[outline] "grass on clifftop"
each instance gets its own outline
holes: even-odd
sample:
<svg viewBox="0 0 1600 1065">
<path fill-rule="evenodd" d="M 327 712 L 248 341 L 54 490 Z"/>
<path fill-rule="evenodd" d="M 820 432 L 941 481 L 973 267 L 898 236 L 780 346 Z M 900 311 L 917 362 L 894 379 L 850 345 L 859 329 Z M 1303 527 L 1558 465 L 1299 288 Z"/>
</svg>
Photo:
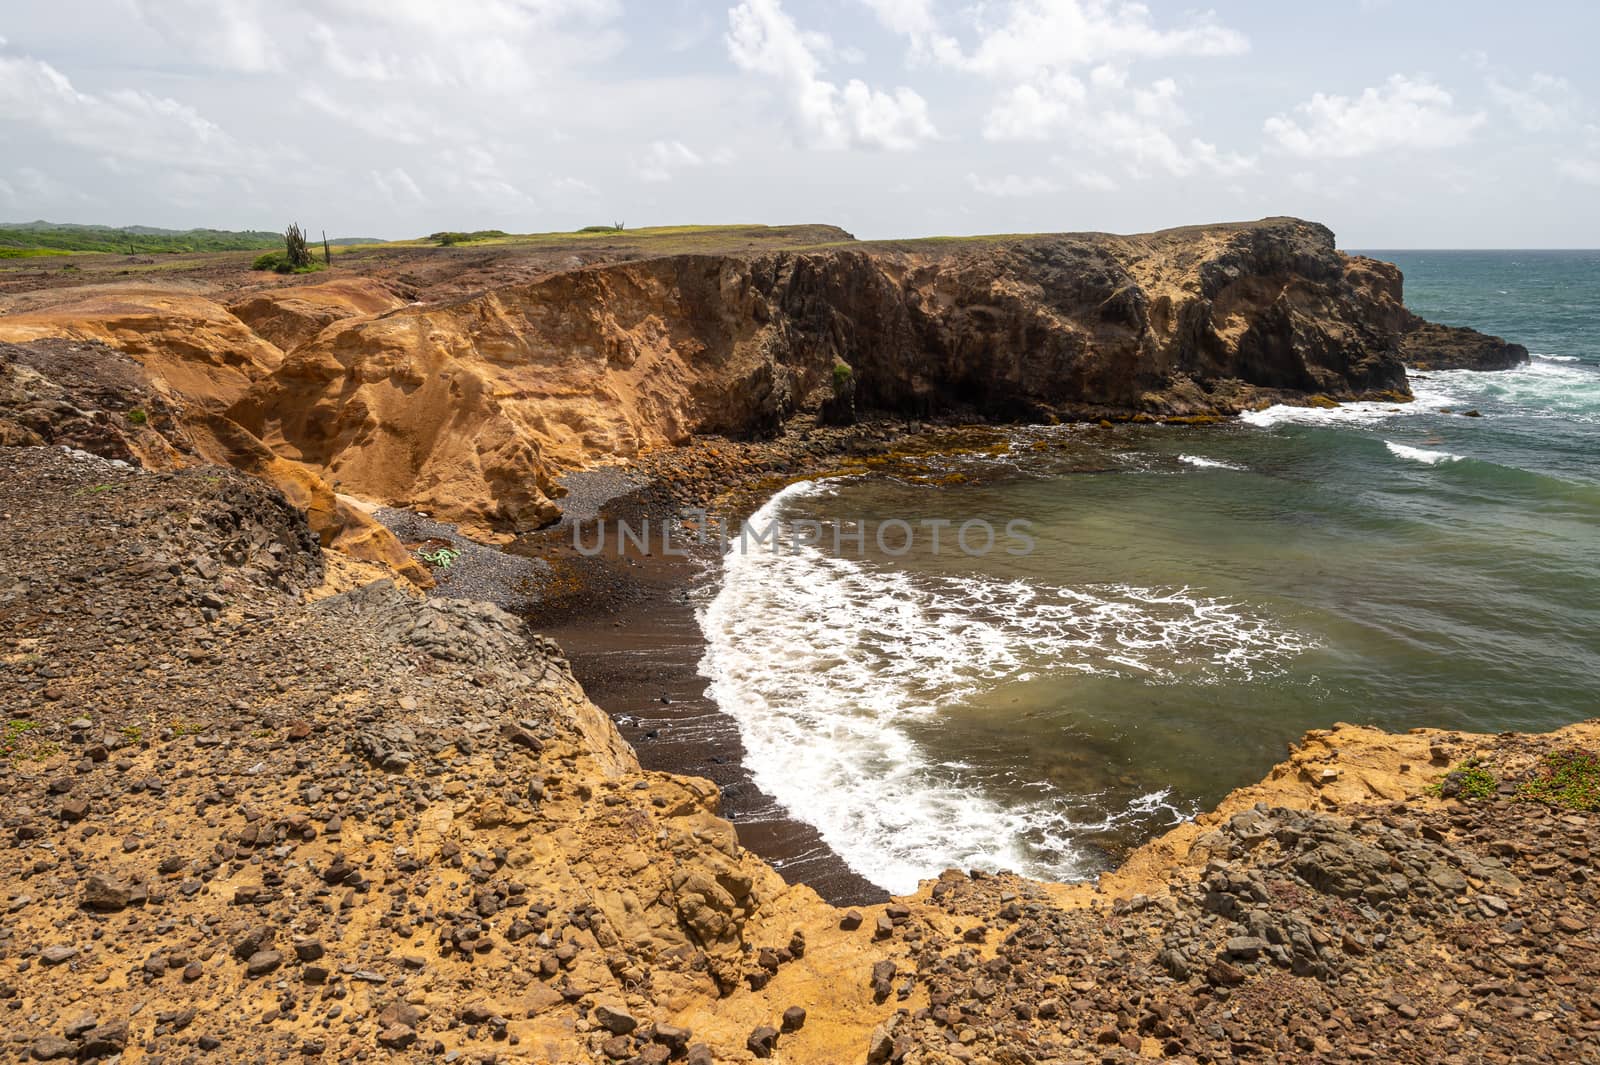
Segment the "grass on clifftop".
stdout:
<svg viewBox="0 0 1600 1065">
<path fill-rule="evenodd" d="M 505 233 L 497 230 L 443 231 L 421 238 L 391 242 L 382 247 L 523 247 L 542 250 L 581 249 L 584 245 L 607 251 L 635 251 L 654 255 L 723 252 L 758 247 L 810 247 L 852 242 L 852 236 L 837 227 L 822 225 L 771 226 L 769 225 L 692 225 L 620 228 L 613 226 L 588 226 L 574 231 L 520 234 Z"/>
</svg>

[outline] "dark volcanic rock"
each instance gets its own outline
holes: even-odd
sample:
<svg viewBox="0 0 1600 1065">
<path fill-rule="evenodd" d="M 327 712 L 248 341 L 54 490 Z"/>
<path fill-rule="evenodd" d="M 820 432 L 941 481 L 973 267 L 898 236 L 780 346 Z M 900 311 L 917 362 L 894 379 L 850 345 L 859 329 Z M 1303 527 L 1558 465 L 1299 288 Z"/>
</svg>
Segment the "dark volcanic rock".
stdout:
<svg viewBox="0 0 1600 1065">
<path fill-rule="evenodd" d="M 1441 325 L 1416 319 L 1416 325 L 1404 334 L 1401 341 L 1401 353 L 1406 364 L 1413 369 L 1424 371 L 1459 369 L 1486 371 L 1511 369 L 1529 362 L 1529 352 L 1524 346 L 1468 328 Z"/>
<path fill-rule="evenodd" d="M 767 1025 L 762 1025 L 753 1030 L 747 1040 L 747 1048 L 758 1058 L 766 1058 L 771 1057 L 777 1042 L 779 1034 L 777 1030 Z"/>
<path fill-rule="evenodd" d="M 83 889 L 82 904 L 85 908 L 101 912 L 113 912 L 121 910 L 129 904 L 133 894 L 132 888 L 112 878 L 97 874 L 88 878 Z"/>
</svg>

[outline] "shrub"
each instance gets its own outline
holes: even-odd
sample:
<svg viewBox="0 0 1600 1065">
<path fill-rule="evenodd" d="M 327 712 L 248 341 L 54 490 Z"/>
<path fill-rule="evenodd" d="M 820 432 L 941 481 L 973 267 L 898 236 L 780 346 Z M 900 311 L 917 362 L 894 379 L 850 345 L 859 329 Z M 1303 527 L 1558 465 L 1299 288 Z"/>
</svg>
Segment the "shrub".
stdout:
<svg viewBox="0 0 1600 1065">
<path fill-rule="evenodd" d="M 853 375 L 853 370 L 848 364 L 841 361 L 835 363 L 832 372 L 832 384 L 835 395 L 841 395 L 849 388 Z"/>
<path fill-rule="evenodd" d="M 135 407 L 129 409 L 126 413 L 126 418 L 131 424 L 138 425 L 143 425 L 147 423 L 148 419 L 147 412 L 141 408 Z"/>
<path fill-rule="evenodd" d="M 427 239 L 435 242 L 441 246 L 452 246 L 460 243 L 497 238 L 503 238 L 509 236 L 505 231 L 493 229 L 467 232 L 455 231 L 443 231 L 430 234 Z"/>
<path fill-rule="evenodd" d="M 327 269 L 325 263 L 313 260 L 300 267 L 292 266 L 284 252 L 270 252 L 260 256 L 252 263 L 252 269 L 265 271 L 269 270 L 281 274 L 303 274 Z"/>
</svg>

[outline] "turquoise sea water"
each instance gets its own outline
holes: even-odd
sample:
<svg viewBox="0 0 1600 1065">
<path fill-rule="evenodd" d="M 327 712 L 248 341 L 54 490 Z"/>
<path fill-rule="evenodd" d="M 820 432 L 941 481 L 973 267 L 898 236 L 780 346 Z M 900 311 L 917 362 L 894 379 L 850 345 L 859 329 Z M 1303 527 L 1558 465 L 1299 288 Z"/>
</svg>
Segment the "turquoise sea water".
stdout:
<svg viewBox="0 0 1600 1065">
<path fill-rule="evenodd" d="M 1403 728 L 1543 729 L 1600 714 L 1600 252 L 1378 252 L 1406 270 L 1408 304 L 1427 318 L 1494 331 L 1539 353 L 1527 368 L 1489 375 L 1462 371 L 1414 375 L 1415 404 L 1357 404 L 1334 411 L 1275 408 L 1218 428 L 1017 429 L 1009 455 L 946 460 L 965 483 L 933 487 L 882 478 L 794 487 L 767 505 L 765 516 L 823 521 L 1028 520 L 1037 548 L 1026 556 L 931 551 L 924 537 L 905 556 L 822 543 L 790 552 L 731 555 L 701 614 L 711 695 L 738 723 L 755 780 L 869 879 L 898 892 L 948 866 L 1002 866 L 1056 879 L 1093 875 L 1125 848 L 1260 776 L 1304 730 L 1344 721 Z"/>
</svg>

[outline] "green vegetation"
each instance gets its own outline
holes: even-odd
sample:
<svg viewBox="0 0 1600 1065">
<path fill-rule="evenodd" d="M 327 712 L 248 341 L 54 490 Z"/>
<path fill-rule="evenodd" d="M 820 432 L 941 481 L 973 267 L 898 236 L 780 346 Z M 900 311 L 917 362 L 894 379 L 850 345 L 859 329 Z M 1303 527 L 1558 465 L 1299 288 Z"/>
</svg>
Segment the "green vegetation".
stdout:
<svg viewBox="0 0 1600 1065">
<path fill-rule="evenodd" d="M 0 259 L 42 257 L 71 254 L 68 250 L 50 247 L 17 248 L 0 243 Z"/>
<path fill-rule="evenodd" d="M 1579 748 L 1547 753 L 1538 769 L 1517 783 L 1514 798 L 1581 812 L 1600 812 L 1600 755 Z M 1430 794 L 1440 797 L 1482 801 L 1492 798 L 1498 793 L 1500 782 L 1478 757 L 1458 765 L 1428 789 Z"/>
<path fill-rule="evenodd" d="M 42 761 L 60 752 L 57 744 L 32 738 L 28 735 L 38 729 L 36 722 L 23 719 L 13 719 L 8 721 L 0 731 L 0 757 L 8 758 L 16 756 L 26 760 Z"/>
<path fill-rule="evenodd" d="M 1494 796 L 1498 787 L 1498 779 L 1483 766 L 1481 759 L 1473 758 L 1457 766 L 1429 789 L 1432 795 L 1448 798 L 1456 797 L 1465 800 L 1486 800 Z"/>
<path fill-rule="evenodd" d="M 1600 811 L 1600 756 L 1579 749 L 1547 754 L 1540 775 L 1521 783 L 1518 795 L 1530 800 L 1577 811 L 1590 812 Z"/>
<path fill-rule="evenodd" d="M 461 550 L 448 546 L 442 546 L 431 550 L 425 547 L 417 550 L 415 554 L 422 561 L 433 567 L 440 568 L 449 568 L 460 558 Z"/>
<path fill-rule="evenodd" d="M 148 415 L 146 411 L 141 408 L 136 407 L 128 409 L 125 414 L 126 419 L 132 424 L 137 425 L 145 425 L 148 421 Z"/>
<path fill-rule="evenodd" d="M 836 227 L 819 225 L 770 226 L 750 224 L 662 226 L 630 229 L 618 223 L 608 226 L 588 226 L 578 230 L 524 234 L 507 233 L 501 230 L 443 231 L 409 240 L 394 241 L 377 247 L 421 247 L 469 243 L 476 246 L 509 246 L 557 251 L 603 241 L 607 250 L 635 250 L 641 253 L 665 255 L 702 253 L 715 254 L 736 250 L 764 248 L 809 248 L 851 244 L 849 235 Z"/>
<path fill-rule="evenodd" d="M 23 719 L 12 719 L 7 722 L 0 734 L 0 745 L 6 754 L 12 753 L 16 748 L 17 742 L 28 732 L 38 728 L 35 722 Z"/>
<path fill-rule="evenodd" d="M 281 274 L 303 274 L 320 271 L 326 269 L 326 263 L 313 261 L 297 267 L 290 263 L 285 252 L 271 252 L 257 257 L 252 264 L 252 270 L 271 271 Z"/>
<path fill-rule="evenodd" d="M 505 231 L 494 229 L 467 232 L 451 231 L 438 232 L 430 235 L 427 239 L 441 246 L 448 246 L 506 238 L 510 236 Z"/>
<path fill-rule="evenodd" d="M 27 223 L 0 223 L 0 259 L 84 252 L 99 252 L 130 255 L 264 249 L 275 246 L 280 239 L 277 234 L 260 231 L 228 231 L 207 229 L 173 230 L 137 226 L 125 227 L 61 224 L 38 221 Z"/>
<path fill-rule="evenodd" d="M 297 223 L 291 223 L 285 233 L 285 261 L 290 268 L 290 272 L 308 272 L 313 263 L 307 240 Z"/>
<path fill-rule="evenodd" d="M 849 387 L 853 374 L 852 368 L 846 363 L 840 361 L 835 363 L 832 370 L 832 386 L 835 395 L 842 395 Z"/>
</svg>

